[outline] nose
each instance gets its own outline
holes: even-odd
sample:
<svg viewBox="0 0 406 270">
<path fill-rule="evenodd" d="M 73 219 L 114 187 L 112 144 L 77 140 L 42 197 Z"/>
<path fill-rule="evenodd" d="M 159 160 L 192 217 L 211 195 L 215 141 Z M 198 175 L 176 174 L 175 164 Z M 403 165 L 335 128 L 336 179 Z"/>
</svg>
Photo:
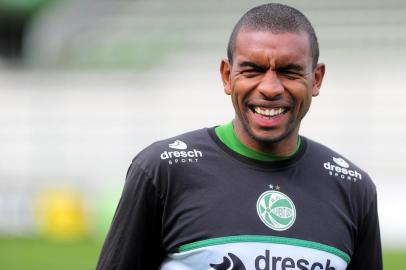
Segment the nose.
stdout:
<svg viewBox="0 0 406 270">
<path fill-rule="evenodd" d="M 280 79 L 277 75 L 277 73 L 273 70 L 268 70 L 261 79 L 261 80 L 257 87 L 258 91 L 262 93 L 266 98 L 270 99 L 274 99 L 280 97 L 284 91 L 284 88 Z"/>
</svg>

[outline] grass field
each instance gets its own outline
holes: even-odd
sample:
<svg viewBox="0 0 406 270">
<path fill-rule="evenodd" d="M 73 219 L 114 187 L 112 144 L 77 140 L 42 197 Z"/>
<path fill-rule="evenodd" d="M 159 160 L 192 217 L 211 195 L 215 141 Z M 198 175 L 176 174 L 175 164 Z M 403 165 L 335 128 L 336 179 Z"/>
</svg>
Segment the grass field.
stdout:
<svg viewBox="0 0 406 270">
<path fill-rule="evenodd" d="M 5 270 L 86 270 L 95 269 L 95 266 L 101 246 L 101 241 L 91 239 L 78 241 L 68 241 L 61 242 L 38 238 L 29 239 L 23 238 L 0 238 L 0 269 Z M 402 270 L 406 269 L 406 249 L 404 250 L 385 250 L 384 255 L 384 270 Z"/>
<path fill-rule="evenodd" d="M 102 242 L 91 239 L 78 241 L 66 241 L 62 242 L 36 238 L 30 239 L 0 238 L 0 269 L 5 270 L 84 270 L 94 269 Z"/>
</svg>

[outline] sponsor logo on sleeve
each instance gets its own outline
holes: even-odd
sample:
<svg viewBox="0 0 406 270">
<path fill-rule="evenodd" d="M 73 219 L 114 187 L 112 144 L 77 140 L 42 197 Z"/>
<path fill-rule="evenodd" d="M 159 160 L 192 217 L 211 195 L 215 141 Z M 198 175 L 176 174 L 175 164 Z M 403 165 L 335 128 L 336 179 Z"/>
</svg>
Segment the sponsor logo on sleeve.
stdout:
<svg viewBox="0 0 406 270">
<path fill-rule="evenodd" d="M 362 174 L 356 170 L 351 168 L 350 164 L 342 158 L 340 157 L 332 157 L 332 162 L 328 161 L 323 164 L 324 169 L 328 171 L 329 175 L 339 179 L 351 181 L 356 182 L 359 180 L 362 180 Z"/>
<path fill-rule="evenodd" d="M 167 160 L 169 165 L 187 163 L 196 163 L 200 160 L 198 159 L 203 157 L 203 155 L 202 151 L 195 149 L 188 149 L 188 147 L 186 143 L 180 140 L 176 140 L 168 145 L 171 150 L 165 150 L 165 151 L 161 153 L 160 158 L 163 160 Z"/>
</svg>

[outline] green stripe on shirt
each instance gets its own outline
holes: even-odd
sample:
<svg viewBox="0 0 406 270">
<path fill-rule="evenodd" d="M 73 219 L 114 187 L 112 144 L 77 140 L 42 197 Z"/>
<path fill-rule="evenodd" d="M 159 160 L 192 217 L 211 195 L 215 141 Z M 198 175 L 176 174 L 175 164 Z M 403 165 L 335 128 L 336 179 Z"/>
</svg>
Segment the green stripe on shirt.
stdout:
<svg viewBox="0 0 406 270">
<path fill-rule="evenodd" d="M 343 259 L 348 263 L 350 262 L 350 256 L 346 253 L 334 247 L 319 243 L 310 241 L 293 238 L 279 237 L 273 236 L 251 235 L 240 235 L 238 236 L 233 236 L 223 237 L 208 239 L 187 244 L 180 246 L 178 249 L 179 252 L 184 252 L 196 249 L 217 245 L 228 244 L 232 243 L 253 242 L 262 243 L 283 244 L 302 247 L 310 248 L 318 250 L 327 252 L 335 255 Z"/>
</svg>

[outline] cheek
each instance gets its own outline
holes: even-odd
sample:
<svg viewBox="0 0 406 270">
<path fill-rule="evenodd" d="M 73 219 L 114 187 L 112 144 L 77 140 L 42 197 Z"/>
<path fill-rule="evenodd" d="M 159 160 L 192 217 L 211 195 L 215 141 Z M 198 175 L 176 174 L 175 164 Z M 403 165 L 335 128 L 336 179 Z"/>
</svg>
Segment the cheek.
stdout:
<svg viewBox="0 0 406 270">
<path fill-rule="evenodd" d="M 234 104 L 240 104 L 245 97 L 245 88 L 244 83 L 239 83 L 241 82 L 237 81 L 232 85 L 232 90 L 231 96 Z"/>
<path fill-rule="evenodd" d="M 296 85 L 296 87 L 292 87 L 290 91 L 289 91 L 296 104 L 296 109 L 300 112 L 306 112 L 308 109 L 310 105 L 312 97 L 312 90 L 310 86 L 306 83 L 303 83 Z"/>
<path fill-rule="evenodd" d="M 243 100 L 239 94 L 235 92 L 231 95 L 232 102 L 234 109 L 237 114 L 241 114 L 242 110 L 243 112 L 244 110 L 243 104 L 244 104 Z"/>
<path fill-rule="evenodd" d="M 254 89 L 255 89 L 257 84 L 253 79 L 241 78 L 237 78 L 234 82 L 232 86 L 233 91 L 233 95 L 237 97 L 239 99 L 243 99 L 248 98 L 251 94 L 255 92 Z"/>
<path fill-rule="evenodd" d="M 246 85 L 248 84 L 244 83 L 235 83 L 237 84 L 233 85 L 233 90 L 231 96 L 232 103 L 235 111 L 237 115 L 238 115 L 240 119 L 245 119 L 246 117 L 246 113 L 247 113 L 249 109 L 247 105 L 250 95 L 251 91 L 247 90 Z"/>
<path fill-rule="evenodd" d="M 235 85 L 231 85 L 231 91 L 230 96 L 232 103 L 233 106 L 236 112 L 240 111 L 239 104 L 240 104 L 239 97 L 240 96 L 238 91 L 235 87 Z"/>
<path fill-rule="evenodd" d="M 307 91 L 303 96 L 302 98 L 302 102 L 300 110 L 304 117 L 304 114 L 306 114 L 310 107 L 312 99 L 312 93 L 309 91 Z"/>
</svg>

